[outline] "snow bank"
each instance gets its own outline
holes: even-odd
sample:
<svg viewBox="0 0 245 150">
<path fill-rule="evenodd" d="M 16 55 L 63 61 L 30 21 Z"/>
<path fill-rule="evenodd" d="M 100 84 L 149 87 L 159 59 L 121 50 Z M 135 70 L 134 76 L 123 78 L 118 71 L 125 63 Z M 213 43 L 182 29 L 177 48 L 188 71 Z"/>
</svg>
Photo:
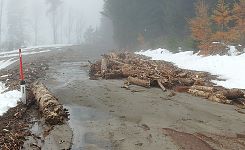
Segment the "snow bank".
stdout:
<svg viewBox="0 0 245 150">
<path fill-rule="evenodd" d="M 144 55 L 150 57 L 154 60 L 163 60 L 174 63 L 176 65 L 181 68 L 186 69 L 200 71 L 205 71 L 210 73 L 214 75 L 218 75 L 221 78 L 226 80 L 224 81 L 212 81 L 218 85 L 223 86 L 227 88 L 236 88 L 245 89 L 245 79 L 244 75 L 245 73 L 245 69 L 243 68 L 245 64 L 245 54 L 244 54 L 237 56 L 234 55 L 230 56 L 221 56 L 219 55 L 203 57 L 195 54 L 191 51 L 177 53 L 175 54 L 165 49 L 158 49 L 154 50 L 151 50 L 136 52 L 136 54 Z"/>
<path fill-rule="evenodd" d="M 3 93 L 1 92 L 3 92 L 7 89 L 4 85 L 4 84 L 0 82 L 0 116 L 4 114 L 8 109 L 16 106 L 18 101 L 19 101 L 21 97 L 21 93 L 20 92 L 16 90 Z"/>
</svg>

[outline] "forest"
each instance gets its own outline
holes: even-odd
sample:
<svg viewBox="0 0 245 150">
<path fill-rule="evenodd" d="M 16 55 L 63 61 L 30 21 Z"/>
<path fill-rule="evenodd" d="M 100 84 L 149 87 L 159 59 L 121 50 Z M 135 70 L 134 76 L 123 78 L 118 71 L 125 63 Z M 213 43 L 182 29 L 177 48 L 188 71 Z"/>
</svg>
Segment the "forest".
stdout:
<svg viewBox="0 0 245 150">
<path fill-rule="evenodd" d="M 74 8 L 75 4 L 74 1 L 72 2 L 61 0 L 0 0 L 0 51 L 6 51 L 20 48 L 21 47 L 41 45 L 58 44 L 81 44 L 83 39 L 83 35 L 84 29 L 86 25 L 82 12 L 78 9 Z"/>
<path fill-rule="evenodd" d="M 245 8 L 244 4 L 244 0 L 207 0 L 203 1 L 195 0 L 151 0 L 153 1 L 145 0 L 105 0 L 104 9 L 102 14 L 107 17 L 112 21 L 115 41 L 120 48 L 130 49 L 131 48 L 143 48 L 141 49 L 163 47 L 174 50 L 178 50 L 180 47 L 185 50 L 192 50 L 202 48 L 202 41 L 195 36 L 194 27 L 199 25 L 194 23 L 199 16 L 201 7 L 205 7 L 206 15 L 208 21 L 207 23 L 212 33 L 217 33 L 213 35 L 213 40 L 209 39 L 209 42 L 215 41 L 216 42 L 224 42 L 218 37 L 214 38 L 216 36 L 222 32 L 226 32 L 238 23 L 240 27 L 237 26 L 236 29 L 240 28 L 244 28 L 244 13 Z M 241 37 L 236 37 L 240 39 L 230 40 L 227 44 L 237 42 L 236 44 L 243 44 L 245 40 Z M 226 15 L 231 18 L 223 24 L 218 20 L 226 19 L 228 18 L 219 18 L 219 15 Z M 239 12 L 234 9 L 240 9 L 244 12 Z M 222 9 L 226 12 L 218 12 Z M 197 32 L 203 32 L 200 28 Z M 244 31 L 239 33 L 244 35 Z M 205 6 L 200 6 L 202 4 Z M 224 14 L 217 14 L 222 13 Z"/>
</svg>

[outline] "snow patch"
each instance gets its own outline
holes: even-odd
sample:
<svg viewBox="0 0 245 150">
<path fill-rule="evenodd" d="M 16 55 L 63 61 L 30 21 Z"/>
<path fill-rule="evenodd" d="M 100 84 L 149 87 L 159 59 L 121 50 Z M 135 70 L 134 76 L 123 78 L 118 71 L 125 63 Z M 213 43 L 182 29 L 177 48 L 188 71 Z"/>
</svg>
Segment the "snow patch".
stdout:
<svg viewBox="0 0 245 150">
<path fill-rule="evenodd" d="M 0 63 L 0 70 L 7 67 L 8 66 L 12 64 L 18 60 L 14 60 L 12 57 L 11 59 L 5 60 L 1 60 Z"/>
<path fill-rule="evenodd" d="M 174 63 L 174 64 L 183 69 L 187 69 L 191 70 L 202 71 L 208 72 L 214 75 L 218 75 L 221 78 L 226 80 L 224 81 L 212 81 L 218 85 L 228 88 L 236 88 L 245 89 L 245 79 L 244 75 L 245 73 L 245 69 L 243 69 L 245 62 L 245 54 L 239 55 L 235 55 L 235 52 L 231 51 L 232 55 L 230 56 L 224 55 L 226 56 L 221 56 L 219 55 L 203 57 L 193 53 L 192 51 L 181 52 L 175 54 L 165 49 L 158 49 L 154 50 L 151 50 L 136 52 L 136 54 L 144 55 L 150 57 L 154 60 L 163 60 Z"/>
<path fill-rule="evenodd" d="M 0 116 L 1 116 L 6 112 L 9 110 L 7 109 L 17 106 L 17 102 L 20 100 L 21 96 L 21 92 L 17 91 L 17 90 L 5 92 L 3 91 L 7 90 L 7 89 L 3 83 L 1 81 L 0 84 Z"/>
</svg>

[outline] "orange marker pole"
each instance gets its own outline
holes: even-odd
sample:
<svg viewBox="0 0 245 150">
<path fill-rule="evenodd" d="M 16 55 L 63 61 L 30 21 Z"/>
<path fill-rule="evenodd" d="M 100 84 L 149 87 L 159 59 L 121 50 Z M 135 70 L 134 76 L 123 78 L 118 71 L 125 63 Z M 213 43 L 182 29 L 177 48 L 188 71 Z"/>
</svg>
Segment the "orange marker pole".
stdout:
<svg viewBox="0 0 245 150">
<path fill-rule="evenodd" d="M 22 55 L 21 49 L 19 49 L 19 53 L 20 65 L 20 86 L 21 90 L 20 88 L 22 96 L 21 99 L 24 104 L 26 104 L 26 86 L 24 78 L 23 68 Z"/>
</svg>

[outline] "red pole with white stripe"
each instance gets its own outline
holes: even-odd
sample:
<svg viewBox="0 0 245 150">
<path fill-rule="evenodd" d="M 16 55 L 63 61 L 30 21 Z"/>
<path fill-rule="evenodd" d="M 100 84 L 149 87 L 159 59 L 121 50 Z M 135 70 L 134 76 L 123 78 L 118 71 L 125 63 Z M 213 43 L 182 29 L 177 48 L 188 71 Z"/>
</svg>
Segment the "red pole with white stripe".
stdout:
<svg viewBox="0 0 245 150">
<path fill-rule="evenodd" d="M 23 69 L 22 54 L 21 49 L 19 49 L 19 53 L 20 65 L 20 86 L 21 90 L 20 88 L 22 96 L 21 99 L 24 104 L 26 104 L 26 87 L 24 77 Z"/>
</svg>

